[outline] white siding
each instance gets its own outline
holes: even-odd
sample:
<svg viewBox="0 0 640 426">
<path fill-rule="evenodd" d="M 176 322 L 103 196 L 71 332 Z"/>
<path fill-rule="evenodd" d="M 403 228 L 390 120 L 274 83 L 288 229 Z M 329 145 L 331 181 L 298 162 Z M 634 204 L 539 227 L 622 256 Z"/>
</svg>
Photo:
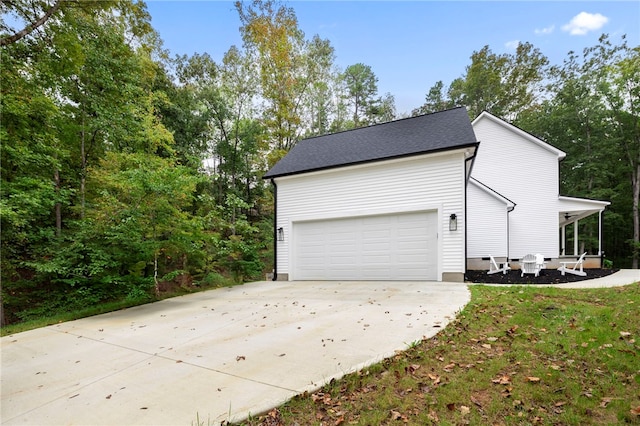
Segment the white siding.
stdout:
<svg viewBox="0 0 640 426">
<path fill-rule="evenodd" d="M 464 248 L 464 180 L 464 151 L 457 151 L 441 154 L 435 154 L 396 160 L 392 160 L 286 177 L 277 178 L 278 193 L 277 208 L 277 227 L 284 227 L 286 241 L 278 242 L 278 273 L 291 273 L 290 260 L 293 256 L 291 242 L 292 235 L 291 231 L 293 222 L 360 216 L 434 210 L 438 211 L 439 281 L 444 273 L 463 273 L 465 269 Z M 458 216 L 458 230 L 453 232 L 448 231 L 449 216 L 452 212 Z"/>
<path fill-rule="evenodd" d="M 480 258 L 492 256 L 497 257 L 507 257 L 507 205 L 499 199 L 489 194 L 471 182 L 467 189 L 467 224 L 469 232 L 467 238 L 467 254 L 468 258 Z"/>
<path fill-rule="evenodd" d="M 509 254 L 511 258 L 520 258 L 529 253 L 540 253 L 547 257 L 557 257 L 559 252 L 558 243 L 558 217 L 559 159 L 562 153 L 554 148 L 541 143 L 537 143 L 525 135 L 493 120 L 489 117 L 482 117 L 473 123 L 473 127 L 480 144 L 472 173 L 474 178 L 516 203 L 514 211 L 509 214 L 510 238 Z M 489 238 L 489 230 L 483 227 L 477 228 L 469 228 L 469 240 L 476 241 Z"/>
</svg>

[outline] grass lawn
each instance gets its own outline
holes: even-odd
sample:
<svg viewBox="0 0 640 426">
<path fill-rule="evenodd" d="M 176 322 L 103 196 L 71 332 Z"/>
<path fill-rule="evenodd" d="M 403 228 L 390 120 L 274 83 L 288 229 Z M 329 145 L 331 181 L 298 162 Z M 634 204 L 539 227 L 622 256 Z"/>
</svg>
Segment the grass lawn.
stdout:
<svg viewBox="0 0 640 426">
<path fill-rule="evenodd" d="M 433 338 L 412 344 L 394 357 L 333 382 L 314 393 L 300 396 L 262 416 L 249 419 L 244 425 L 378 425 L 382 424 L 443 425 L 587 425 L 640 424 L 640 283 L 618 288 L 569 290 L 530 286 L 522 287 L 471 286 L 472 300 L 453 322 Z"/>
</svg>

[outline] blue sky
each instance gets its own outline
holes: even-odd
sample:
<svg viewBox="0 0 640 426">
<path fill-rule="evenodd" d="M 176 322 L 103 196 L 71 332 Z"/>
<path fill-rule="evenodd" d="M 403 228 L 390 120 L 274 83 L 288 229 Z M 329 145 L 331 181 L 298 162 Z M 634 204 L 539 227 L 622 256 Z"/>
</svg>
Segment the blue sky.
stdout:
<svg viewBox="0 0 640 426">
<path fill-rule="evenodd" d="M 532 43 L 555 64 L 561 64 L 571 50 L 581 53 L 583 48 L 595 45 L 602 33 L 608 33 L 614 42 L 619 43 L 621 34 L 626 34 L 629 45 L 640 46 L 640 1 L 447 1 L 307 1 L 299 0 L 284 3 L 295 10 L 301 28 L 309 39 L 316 34 L 330 41 L 335 50 L 337 65 L 342 68 L 360 62 L 371 66 L 378 79 L 379 94 L 389 92 L 395 96 L 398 113 L 409 112 L 423 103 L 426 92 L 439 80 L 447 84 L 464 73 L 471 54 L 488 44 L 494 53 L 512 53 L 518 41 Z M 208 53 L 219 62 L 231 45 L 242 46 L 238 16 L 231 1 L 208 1 L 148 0 L 147 4 L 154 26 L 172 55 L 179 54 Z"/>
</svg>

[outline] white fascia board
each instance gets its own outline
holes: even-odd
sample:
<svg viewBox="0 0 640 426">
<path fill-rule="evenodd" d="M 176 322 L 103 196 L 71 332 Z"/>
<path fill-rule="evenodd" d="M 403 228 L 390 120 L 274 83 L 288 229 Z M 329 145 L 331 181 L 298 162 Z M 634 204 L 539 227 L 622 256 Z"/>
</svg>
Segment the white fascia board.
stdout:
<svg viewBox="0 0 640 426">
<path fill-rule="evenodd" d="M 593 200 L 587 199 L 562 196 L 557 197 L 559 198 L 561 210 L 576 210 L 603 210 L 612 203 L 607 201 Z"/>
<path fill-rule="evenodd" d="M 507 209 L 511 210 L 515 208 L 516 204 L 507 198 L 480 182 L 472 176 L 469 180 L 469 182 L 487 194 L 504 204 L 507 208 Z"/>
</svg>

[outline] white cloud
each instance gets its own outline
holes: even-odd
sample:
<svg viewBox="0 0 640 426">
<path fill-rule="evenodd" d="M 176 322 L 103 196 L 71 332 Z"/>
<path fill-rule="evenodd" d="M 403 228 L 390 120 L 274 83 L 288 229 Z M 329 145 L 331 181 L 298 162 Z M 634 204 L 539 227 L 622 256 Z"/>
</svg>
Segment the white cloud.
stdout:
<svg viewBox="0 0 640 426">
<path fill-rule="evenodd" d="M 584 35 L 591 31 L 597 30 L 604 26 L 608 22 L 609 18 L 599 13 L 592 14 L 586 12 L 582 12 L 572 18 L 570 22 L 562 27 L 562 30 L 568 32 L 572 35 Z"/>
<path fill-rule="evenodd" d="M 555 27 L 555 25 L 551 25 L 551 26 L 540 29 L 535 29 L 534 31 L 536 35 L 545 35 L 550 34 L 554 31 Z"/>
<path fill-rule="evenodd" d="M 505 47 L 512 50 L 518 49 L 517 48 L 520 42 L 519 40 L 512 40 L 514 41 L 509 41 L 505 43 Z"/>
</svg>

